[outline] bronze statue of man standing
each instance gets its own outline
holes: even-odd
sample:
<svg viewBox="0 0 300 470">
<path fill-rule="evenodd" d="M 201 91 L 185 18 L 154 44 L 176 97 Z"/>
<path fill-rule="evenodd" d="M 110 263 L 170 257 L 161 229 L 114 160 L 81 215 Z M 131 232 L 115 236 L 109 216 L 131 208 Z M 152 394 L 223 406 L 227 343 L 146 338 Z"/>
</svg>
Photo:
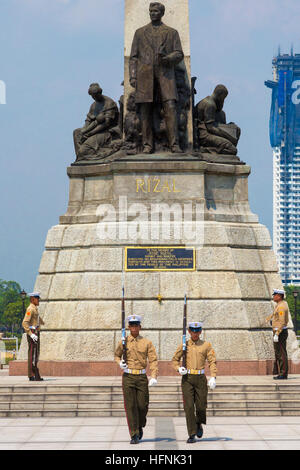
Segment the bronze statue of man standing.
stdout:
<svg viewBox="0 0 300 470">
<path fill-rule="evenodd" d="M 176 102 L 178 98 L 177 91 L 175 73 L 175 68 L 182 60 L 184 56 L 182 49 L 179 33 L 174 29 L 163 24 L 161 20 L 165 12 L 165 6 L 157 1 L 150 4 L 150 13 L 151 23 L 137 30 L 135 34 L 132 46 L 129 68 L 131 86 L 136 89 L 135 100 L 136 104 L 140 104 L 141 121 L 142 125 L 143 153 L 153 153 L 154 149 L 153 132 L 153 107 L 158 95 L 163 107 L 164 114 L 170 150 L 174 153 L 181 152 L 179 145 L 177 116 L 176 109 Z"/>
</svg>

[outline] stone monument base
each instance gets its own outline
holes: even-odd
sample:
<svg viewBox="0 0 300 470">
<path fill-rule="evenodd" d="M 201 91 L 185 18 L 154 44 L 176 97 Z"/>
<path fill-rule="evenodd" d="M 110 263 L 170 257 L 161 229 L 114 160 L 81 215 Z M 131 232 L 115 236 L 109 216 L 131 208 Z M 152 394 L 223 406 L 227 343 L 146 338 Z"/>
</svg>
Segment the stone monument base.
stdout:
<svg viewBox="0 0 300 470">
<path fill-rule="evenodd" d="M 187 311 L 188 321 L 204 321 L 203 339 L 211 342 L 215 350 L 220 374 L 271 374 L 274 351 L 271 328 L 264 321 L 274 308 L 271 301 L 273 288 L 283 288 L 269 233 L 250 209 L 248 198 L 248 179 L 251 167 L 241 163 L 233 164 L 201 161 L 193 155 L 165 155 L 136 156 L 99 164 L 68 167 L 70 194 L 67 212 L 60 218 L 60 224 L 50 229 L 34 289 L 41 293 L 40 315 L 45 322 L 41 332 L 40 368 L 45 375 L 107 375 L 120 373 L 113 362 L 114 352 L 121 338 L 121 298 L 123 280 L 125 285 L 125 315 L 142 315 L 142 335 L 153 341 L 161 366 L 161 374 L 171 375 L 172 368 L 164 365 L 171 360 L 182 336 L 183 300 L 186 293 L 188 301 Z M 128 248 L 136 247 L 168 252 L 177 248 L 194 249 L 194 269 L 162 269 L 159 264 L 152 271 L 138 265 L 136 270 L 126 272 Z M 27 342 L 24 334 L 18 357 L 19 362 L 12 363 L 10 372 L 26 374 Z M 291 360 L 297 341 L 291 319 L 289 325 L 288 353 Z"/>
<path fill-rule="evenodd" d="M 115 362 L 111 361 L 107 361 L 95 362 L 91 361 L 87 362 L 79 361 L 40 361 L 39 368 L 41 375 L 47 377 L 60 377 L 64 376 L 68 377 L 107 376 L 121 376 L 122 372 Z M 274 362 L 271 360 L 266 360 L 250 361 L 217 361 L 218 376 L 260 376 L 273 375 L 273 366 Z M 11 361 L 9 365 L 9 376 L 27 376 L 27 361 Z M 159 361 L 159 376 L 179 376 L 174 370 L 170 361 Z M 300 374 L 300 364 L 296 365 L 289 361 L 289 374 Z M 206 367 L 206 375 L 210 377 L 210 372 L 208 367 Z M 147 372 L 149 376 L 149 368 Z"/>
</svg>

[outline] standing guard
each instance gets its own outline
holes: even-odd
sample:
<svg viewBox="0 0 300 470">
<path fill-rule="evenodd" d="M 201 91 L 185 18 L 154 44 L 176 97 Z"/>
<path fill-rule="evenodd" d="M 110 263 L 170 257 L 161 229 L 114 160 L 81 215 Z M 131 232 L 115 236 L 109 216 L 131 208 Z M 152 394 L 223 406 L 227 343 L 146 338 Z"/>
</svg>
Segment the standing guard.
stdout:
<svg viewBox="0 0 300 470">
<path fill-rule="evenodd" d="M 189 322 L 189 332 L 191 338 L 187 341 L 186 360 L 186 367 L 181 366 L 180 363 L 184 353 L 182 344 L 178 347 L 172 360 L 174 369 L 182 376 L 182 388 L 188 433 L 189 437 L 186 443 L 196 443 L 195 435 L 200 439 L 203 435 L 203 429 L 202 424 L 206 424 L 206 415 L 208 388 L 205 373 L 205 363 L 208 359 L 211 373 L 211 377 L 208 384 L 212 391 L 216 386 L 216 378 L 217 370 L 215 353 L 210 343 L 200 340 L 203 324 L 200 322 Z"/>
<path fill-rule="evenodd" d="M 128 316 L 128 326 L 131 334 L 126 339 L 126 356 L 127 362 L 122 359 L 123 353 L 123 345 L 121 340 L 119 343 L 115 353 L 115 360 L 124 373 L 122 380 L 125 410 L 131 439 L 130 444 L 138 444 L 143 436 L 143 429 L 146 425 L 149 402 L 149 397 L 148 382 L 146 373 L 147 359 L 149 360 L 151 375 L 149 382 L 150 387 L 157 384 L 158 366 L 156 351 L 151 341 L 141 336 L 140 337 L 141 323 L 141 317 L 137 315 Z"/>
<path fill-rule="evenodd" d="M 27 335 L 28 347 L 28 377 L 30 381 L 42 381 L 37 364 L 38 364 L 40 349 L 40 326 L 44 325 L 44 321 L 40 317 L 38 312 L 38 308 L 40 300 L 40 293 L 35 292 L 29 294 L 30 300 L 30 304 L 26 311 L 24 319 L 22 325 Z"/>
<path fill-rule="evenodd" d="M 286 345 L 288 336 L 289 308 L 287 302 L 284 300 L 285 292 L 284 290 L 276 289 L 273 292 L 273 301 L 277 304 L 275 308 L 273 314 L 266 318 L 266 323 L 271 321 L 273 333 L 274 348 L 276 365 L 274 372 L 279 374 L 273 380 L 287 380 L 288 376 L 288 357 Z"/>
</svg>

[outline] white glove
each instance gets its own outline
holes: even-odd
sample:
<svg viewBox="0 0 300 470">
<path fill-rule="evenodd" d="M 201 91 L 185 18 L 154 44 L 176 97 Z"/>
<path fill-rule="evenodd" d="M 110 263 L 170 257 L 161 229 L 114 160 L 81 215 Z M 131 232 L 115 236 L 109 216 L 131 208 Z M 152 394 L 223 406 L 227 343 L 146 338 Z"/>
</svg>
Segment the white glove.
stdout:
<svg viewBox="0 0 300 470">
<path fill-rule="evenodd" d="M 35 342 L 39 341 L 38 340 L 38 336 L 32 333 L 31 335 L 31 339 Z"/>
<path fill-rule="evenodd" d="M 274 341 L 274 343 L 278 343 L 279 342 L 279 338 L 277 334 L 275 334 L 273 339 Z"/>
<path fill-rule="evenodd" d="M 213 377 L 211 377 L 208 383 L 209 386 L 211 390 L 214 390 L 216 387 L 216 379 Z"/>
<path fill-rule="evenodd" d="M 122 370 L 126 370 L 128 367 L 124 360 L 121 360 L 119 365 Z"/>
<path fill-rule="evenodd" d="M 156 386 L 157 384 L 157 379 L 153 378 L 152 377 L 149 381 L 149 387 Z"/>
<path fill-rule="evenodd" d="M 187 374 L 187 369 L 183 367 L 180 367 L 178 370 L 179 374 L 183 376 Z"/>
</svg>

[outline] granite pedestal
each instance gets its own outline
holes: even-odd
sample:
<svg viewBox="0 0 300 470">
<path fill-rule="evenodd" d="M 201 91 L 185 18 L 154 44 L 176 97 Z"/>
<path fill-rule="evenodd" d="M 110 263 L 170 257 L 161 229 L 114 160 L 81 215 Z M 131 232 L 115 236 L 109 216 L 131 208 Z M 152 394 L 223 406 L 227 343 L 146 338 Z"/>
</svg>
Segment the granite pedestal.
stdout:
<svg viewBox="0 0 300 470">
<path fill-rule="evenodd" d="M 250 166 L 208 163 L 191 156 L 161 156 L 160 160 L 156 155 L 145 158 L 137 156 L 109 163 L 68 167 L 70 190 L 68 210 L 60 219 L 60 223 L 49 230 L 34 290 L 41 291 L 40 313 L 45 322 L 41 335 L 41 360 L 51 375 L 60 375 L 59 370 L 64 370 L 65 375 L 77 375 L 76 364 L 80 364 L 80 375 L 94 375 L 109 375 L 118 373 L 112 362 L 115 348 L 121 337 L 121 298 L 122 278 L 125 277 L 126 315 L 137 313 L 143 317 L 143 334 L 154 342 L 161 364 L 161 372 L 165 375 L 173 374 L 169 362 L 181 340 L 182 330 L 183 298 L 186 291 L 188 298 L 188 321 L 204 320 L 203 337 L 214 345 L 220 369 L 229 374 L 272 373 L 271 365 L 274 355 L 271 329 L 263 324 L 265 318 L 272 312 L 271 291 L 282 286 L 268 230 L 251 211 L 248 200 L 248 184 Z M 196 251 L 196 271 L 180 272 L 157 271 L 151 272 L 124 272 L 125 246 L 193 246 Z M 198 238 L 187 239 L 183 229 L 179 240 L 175 227 L 175 218 L 171 216 L 169 239 L 160 233 L 161 239 L 151 239 L 151 229 L 145 239 L 145 212 L 150 221 L 151 208 L 161 203 L 163 209 L 186 206 L 192 222 L 200 214 Z M 10 373 L 19 375 L 26 371 L 27 345 L 23 338 L 17 362 L 11 363 Z M 291 355 L 296 340 L 290 320 L 288 348 Z M 109 229 L 107 239 L 103 234 L 104 221 Z"/>
</svg>

